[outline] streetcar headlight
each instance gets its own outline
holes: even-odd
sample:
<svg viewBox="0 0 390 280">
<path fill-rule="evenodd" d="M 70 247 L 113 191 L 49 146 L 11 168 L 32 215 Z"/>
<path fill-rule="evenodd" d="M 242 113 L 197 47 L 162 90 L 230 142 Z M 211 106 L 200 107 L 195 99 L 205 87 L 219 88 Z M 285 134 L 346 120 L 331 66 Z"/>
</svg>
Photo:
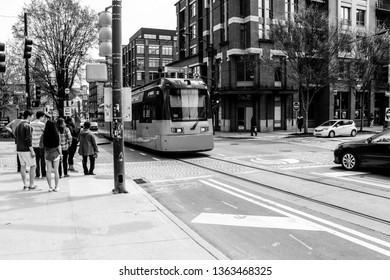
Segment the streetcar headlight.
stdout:
<svg viewBox="0 0 390 280">
<path fill-rule="evenodd" d="M 171 132 L 174 133 L 183 133 L 184 131 L 184 129 L 182 128 L 171 128 Z"/>
<path fill-rule="evenodd" d="M 200 130 L 201 134 L 203 132 L 205 132 L 209 131 L 209 127 L 201 127 Z"/>
</svg>

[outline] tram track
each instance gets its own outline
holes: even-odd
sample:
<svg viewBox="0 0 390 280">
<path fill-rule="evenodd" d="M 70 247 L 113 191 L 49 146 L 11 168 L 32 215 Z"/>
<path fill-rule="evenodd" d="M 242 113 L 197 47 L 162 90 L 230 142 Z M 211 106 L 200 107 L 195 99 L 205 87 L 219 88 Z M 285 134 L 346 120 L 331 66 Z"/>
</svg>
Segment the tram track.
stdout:
<svg viewBox="0 0 390 280">
<path fill-rule="evenodd" d="M 210 171 L 212 171 L 225 176 L 244 181 L 251 184 L 293 197 L 323 206 L 359 217 L 385 225 L 390 225 L 390 220 L 378 217 L 351 209 L 343 206 L 321 200 L 274 186 L 270 184 L 262 183 L 256 180 L 246 178 L 241 175 L 233 174 L 220 169 L 202 165 L 192 161 L 181 158 L 173 158 L 177 161 Z M 335 189 L 352 192 L 362 195 L 366 195 L 374 198 L 381 199 L 386 201 L 390 200 L 390 197 L 355 189 L 320 181 L 291 174 L 284 173 L 277 171 L 250 165 L 242 163 L 234 162 L 227 160 L 214 157 L 208 157 L 208 159 L 215 161 L 236 165 L 252 169 L 257 171 L 268 172 L 276 175 L 308 182 L 318 184 Z"/>
</svg>

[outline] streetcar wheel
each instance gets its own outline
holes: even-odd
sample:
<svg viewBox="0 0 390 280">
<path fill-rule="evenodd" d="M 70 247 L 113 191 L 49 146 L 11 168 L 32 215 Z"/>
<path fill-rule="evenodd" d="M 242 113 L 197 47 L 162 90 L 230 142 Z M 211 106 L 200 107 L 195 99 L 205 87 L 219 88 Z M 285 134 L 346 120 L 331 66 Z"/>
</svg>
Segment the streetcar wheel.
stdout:
<svg viewBox="0 0 390 280">
<path fill-rule="evenodd" d="M 356 130 L 352 130 L 351 132 L 351 136 L 354 137 L 357 135 L 357 131 Z"/>
<path fill-rule="evenodd" d="M 335 132 L 334 131 L 330 131 L 329 134 L 329 138 L 333 138 L 335 136 Z"/>
<path fill-rule="evenodd" d="M 342 156 L 341 163 L 343 168 L 347 170 L 356 170 L 358 167 L 358 160 L 355 154 L 351 152 L 345 152 Z"/>
</svg>

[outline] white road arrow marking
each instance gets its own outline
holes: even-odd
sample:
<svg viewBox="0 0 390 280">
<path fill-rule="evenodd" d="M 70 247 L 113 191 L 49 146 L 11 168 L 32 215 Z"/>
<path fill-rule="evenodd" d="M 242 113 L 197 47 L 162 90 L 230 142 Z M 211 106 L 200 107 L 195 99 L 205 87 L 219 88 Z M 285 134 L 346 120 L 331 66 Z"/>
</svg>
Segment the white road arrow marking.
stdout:
<svg viewBox="0 0 390 280">
<path fill-rule="evenodd" d="M 204 184 L 247 201 L 259 206 L 269 209 L 281 215 L 292 218 L 303 219 L 296 215 L 299 215 L 308 219 L 315 221 L 314 223 L 323 228 L 324 231 L 339 237 L 377 252 L 390 257 L 390 251 L 364 241 L 365 240 L 390 248 L 390 243 L 388 242 L 357 231 L 332 222 L 315 216 L 295 209 L 262 197 L 240 189 L 217 181 L 213 179 L 206 180 L 199 180 Z M 364 240 L 359 239 L 354 236 L 364 239 Z"/>
<path fill-rule="evenodd" d="M 318 231 L 323 230 L 323 227 L 309 221 L 301 219 L 297 219 L 293 217 L 284 217 L 264 216 L 242 215 L 225 214 L 213 213 L 202 213 L 192 220 L 192 223 L 207 224 L 234 226 L 246 227 L 267 228 L 289 229 L 298 230 L 307 230 Z"/>
</svg>

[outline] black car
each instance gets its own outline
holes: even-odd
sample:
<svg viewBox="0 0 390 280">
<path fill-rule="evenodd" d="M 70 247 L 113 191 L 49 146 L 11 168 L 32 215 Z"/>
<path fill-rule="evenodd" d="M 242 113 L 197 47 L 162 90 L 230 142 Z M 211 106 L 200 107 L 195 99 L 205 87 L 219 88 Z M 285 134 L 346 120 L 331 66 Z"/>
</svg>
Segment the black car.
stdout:
<svg viewBox="0 0 390 280">
<path fill-rule="evenodd" d="M 356 141 L 345 142 L 338 145 L 334 152 L 334 162 L 337 164 L 341 164 L 344 169 L 351 170 L 355 170 L 361 167 L 390 167 L 390 131 L 385 131 L 375 135 L 364 140 Z"/>
</svg>

